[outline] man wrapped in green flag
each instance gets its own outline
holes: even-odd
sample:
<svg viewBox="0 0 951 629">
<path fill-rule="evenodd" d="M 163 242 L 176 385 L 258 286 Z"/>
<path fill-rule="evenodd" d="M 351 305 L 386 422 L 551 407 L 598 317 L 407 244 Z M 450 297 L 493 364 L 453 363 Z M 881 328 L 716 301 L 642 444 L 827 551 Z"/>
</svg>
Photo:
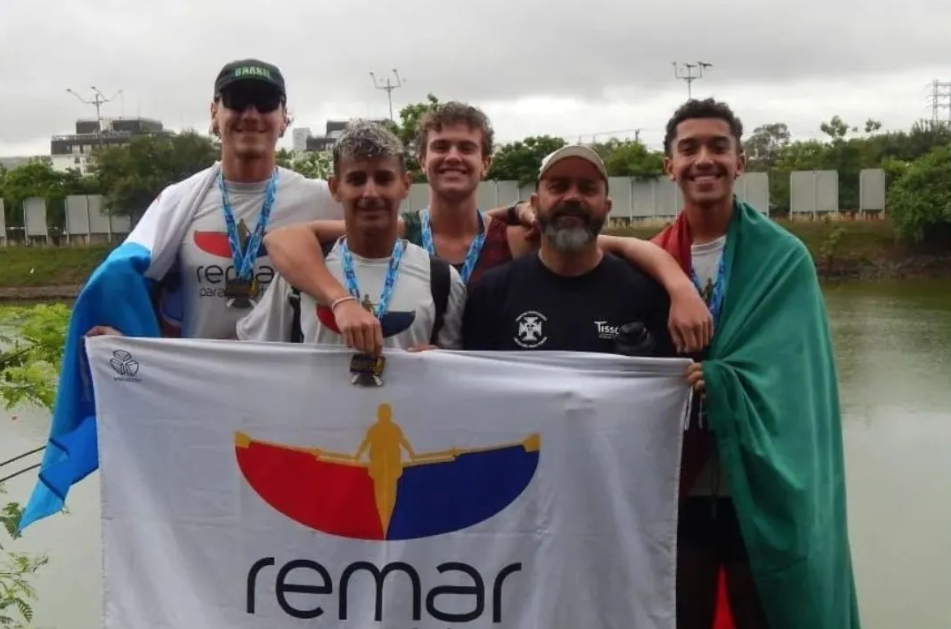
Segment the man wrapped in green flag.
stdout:
<svg viewBox="0 0 951 629">
<path fill-rule="evenodd" d="M 746 163 L 741 146 L 742 126 L 727 105 L 711 100 L 689 101 L 677 111 L 667 125 L 665 144 L 667 175 L 680 186 L 686 205 L 676 221 L 653 240 L 676 258 L 706 300 L 716 323 L 712 343 L 697 359 L 691 377 L 704 396 L 698 398 L 684 444 L 678 548 L 678 629 L 704 629 L 731 624 L 739 629 L 856 629 L 860 628 L 848 535 L 841 423 L 835 363 L 823 299 L 811 255 L 799 240 L 751 207 L 734 199 L 733 185 Z M 717 597 L 720 578 L 726 581 L 726 596 Z"/>
</svg>

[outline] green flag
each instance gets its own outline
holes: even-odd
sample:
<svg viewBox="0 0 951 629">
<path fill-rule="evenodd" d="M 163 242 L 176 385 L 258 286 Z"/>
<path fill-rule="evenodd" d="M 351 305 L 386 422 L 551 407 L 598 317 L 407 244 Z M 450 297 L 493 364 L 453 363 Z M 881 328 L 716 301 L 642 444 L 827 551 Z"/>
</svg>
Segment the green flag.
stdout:
<svg viewBox="0 0 951 629">
<path fill-rule="evenodd" d="M 847 524 L 846 492 L 839 397 L 834 356 L 824 302 L 812 258 L 803 243 L 747 204 L 736 203 L 726 245 L 727 284 L 723 310 L 710 350 L 710 360 L 703 362 L 708 417 L 730 485 L 757 588 L 772 629 L 860 629 Z"/>
</svg>

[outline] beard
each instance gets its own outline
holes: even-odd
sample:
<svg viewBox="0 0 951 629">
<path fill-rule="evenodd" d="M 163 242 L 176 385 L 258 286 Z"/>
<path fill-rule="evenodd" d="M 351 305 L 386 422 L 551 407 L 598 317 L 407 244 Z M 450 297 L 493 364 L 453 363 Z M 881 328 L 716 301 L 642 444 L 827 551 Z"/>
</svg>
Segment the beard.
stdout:
<svg viewBox="0 0 951 629">
<path fill-rule="evenodd" d="M 579 203 L 575 202 L 569 202 L 555 206 L 548 212 L 538 213 L 537 220 L 542 233 L 557 250 L 564 252 L 574 252 L 582 249 L 596 239 L 604 225 L 606 217 L 599 218 L 594 216 L 592 212 Z M 559 219 L 564 217 L 571 217 L 582 220 L 582 224 L 559 227 Z"/>
</svg>

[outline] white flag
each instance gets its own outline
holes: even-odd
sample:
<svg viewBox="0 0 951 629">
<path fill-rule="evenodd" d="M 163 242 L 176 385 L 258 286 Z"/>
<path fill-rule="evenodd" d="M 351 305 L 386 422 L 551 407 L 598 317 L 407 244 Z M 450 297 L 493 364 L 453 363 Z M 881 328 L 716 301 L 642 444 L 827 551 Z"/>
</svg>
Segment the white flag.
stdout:
<svg viewBox="0 0 951 629">
<path fill-rule="evenodd" d="M 97 404 L 102 492 L 105 628 L 110 629 L 236 629 L 331 628 L 674 629 L 677 498 L 682 428 L 690 394 L 683 375 L 688 362 L 567 353 L 387 353 L 382 387 L 351 385 L 349 351 L 302 346 L 215 341 L 99 337 L 86 340 Z"/>
</svg>

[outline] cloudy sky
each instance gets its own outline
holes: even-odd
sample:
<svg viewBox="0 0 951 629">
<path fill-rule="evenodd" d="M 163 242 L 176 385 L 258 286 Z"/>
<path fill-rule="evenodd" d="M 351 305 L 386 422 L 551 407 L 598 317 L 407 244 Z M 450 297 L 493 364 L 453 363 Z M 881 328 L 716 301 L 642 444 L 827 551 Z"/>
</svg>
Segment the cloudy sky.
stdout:
<svg viewBox="0 0 951 629">
<path fill-rule="evenodd" d="M 271 5 L 247 0 L 153 0 L 0 0 L 0 156 L 49 154 L 49 135 L 70 132 L 77 117 L 92 117 L 95 110 L 66 92 L 68 87 L 91 99 L 93 84 L 109 97 L 122 89 L 122 95 L 103 107 L 103 116 L 142 116 L 160 119 L 169 127 L 208 129 L 208 108 L 214 77 L 225 61 L 254 56 L 277 64 L 286 76 L 295 124 L 320 133 L 327 119 L 388 115 L 386 91 L 374 89 L 369 71 L 386 78 L 397 67 L 405 85 L 393 92 L 394 108 L 422 100 L 429 91 L 442 100 L 467 100 L 482 107 L 492 118 L 500 143 L 542 133 L 578 138 L 633 137 L 634 128 L 648 145 L 659 146 L 667 118 L 686 97 L 686 83 L 675 78 L 672 62 L 704 61 L 714 65 L 693 86 L 693 96 L 712 96 L 729 101 L 750 131 L 758 124 L 784 120 L 796 137 L 817 137 L 819 124 L 836 113 L 855 126 L 873 117 L 887 129 L 907 128 L 918 118 L 930 116 L 929 83 L 936 78 L 951 80 L 951 1 L 913 0 L 877 5 L 864 0 L 731 1 L 723 3 L 677 0 L 647 4 L 618 0 L 554 3 L 549 0 L 481 0 L 477 3 L 439 0 L 363 1 L 286 0 Z"/>
</svg>

